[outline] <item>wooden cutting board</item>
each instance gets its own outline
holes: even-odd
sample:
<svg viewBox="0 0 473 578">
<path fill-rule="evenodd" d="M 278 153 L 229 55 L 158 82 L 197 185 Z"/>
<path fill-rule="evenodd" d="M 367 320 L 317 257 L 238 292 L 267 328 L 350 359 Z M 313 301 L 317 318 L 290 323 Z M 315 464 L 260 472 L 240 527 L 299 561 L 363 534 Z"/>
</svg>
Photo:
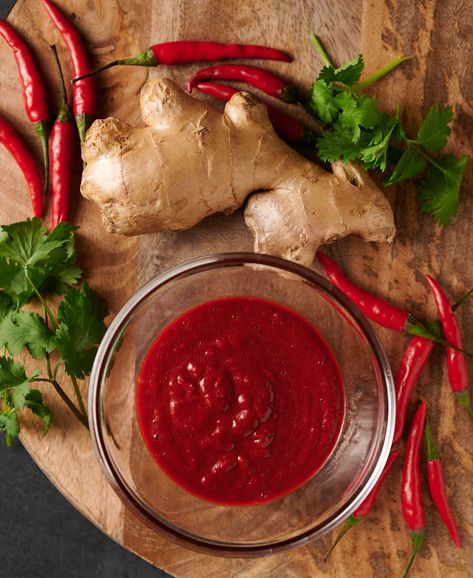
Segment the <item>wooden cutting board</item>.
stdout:
<svg viewBox="0 0 473 578">
<path fill-rule="evenodd" d="M 391 112 L 399 102 L 408 126 L 416 127 L 422 114 L 436 100 L 454 105 L 455 119 L 451 151 L 471 153 L 473 130 L 473 79 L 470 48 L 473 29 L 473 5 L 463 0 L 426 0 L 408 3 L 402 0 L 303 0 L 288 2 L 273 0 L 103 0 L 65 0 L 59 3 L 81 31 L 97 64 L 137 53 L 153 42 L 183 38 L 252 42 L 283 47 L 296 57 L 292 64 L 268 63 L 267 67 L 282 72 L 306 89 L 321 65 L 308 40 L 310 31 L 318 32 L 336 63 L 342 62 L 363 50 L 368 73 L 400 53 L 416 56 L 377 88 L 381 105 Z M 384 486 L 370 519 L 348 535 L 325 564 L 321 558 L 331 542 L 330 536 L 304 548 L 278 556 L 255 560 L 228 560 L 199 555 L 174 545 L 154 534 L 128 513 L 108 486 L 94 458 L 89 437 L 50 392 L 44 392 L 55 416 L 54 426 L 45 438 L 34 423 L 24 419 L 22 440 L 30 454 L 58 489 L 92 522 L 125 547 L 179 578 L 212 577 L 400 577 L 411 546 L 399 509 L 400 465 Z M 429 272 L 439 276 L 454 297 L 473 284 L 473 265 L 467 256 L 473 241 L 471 170 L 469 166 L 459 217 L 447 231 L 435 227 L 431 219 L 418 214 L 414 190 L 406 185 L 390 192 L 399 232 L 394 246 L 367 245 L 350 237 L 330 249 L 359 283 L 400 304 L 408 303 L 413 313 L 433 315 L 434 309 L 421 273 Z M 128 239 L 107 234 L 101 226 L 97 208 L 79 197 L 78 188 L 74 191 L 74 222 L 80 225 L 79 240 L 80 261 L 90 282 L 107 299 L 114 314 L 133 292 L 153 276 L 182 260 L 210 252 L 251 248 L 251 240 L 240 215 L 214 217 L 189 232 Z M 448 389 L 442 355 L 439 350 L 417 390 L 429 400 L 433 425 L 444 461 L 452 506 L 458 521 L 464 548 L 456 551 L 427 498 L 427 541 L 412 572 L 412 576 L 447 577 L 473 576 L 472 425 L 457 409 Z M 170 76 L 182 83 L 197 67 L 176 69 L 114 69 L 99 78 L 99 115 L 113 115 L 132 123 L 139 123 L 138 92 L 147 78 L 158 74 Z M 19 0 L 8 19 L 26 37 L 38 58 L 52 94 L 57 94 L 57 84 L 48 44 L 57 43 L 64 64 L 69 62 L 60 38 L 38 0 Z M 31 214 L 23 176 L 5 151 L 0 150 L 0 223 L 22 220 Z M 0 113 L 13 121 L 33 146 L 37 147 L 24 113 L 15 65 L 5 44 L 0 42 Z M 398 365 L 405 340 L 383 331 L 381 335 L 394 368 Z M 473 321 L 471 305 L 465 305 L 461 314 L 463 327 L 468 330 Z M 473 350 L 473 336 L 465 330 L 466 349 Z"/>
</svg>

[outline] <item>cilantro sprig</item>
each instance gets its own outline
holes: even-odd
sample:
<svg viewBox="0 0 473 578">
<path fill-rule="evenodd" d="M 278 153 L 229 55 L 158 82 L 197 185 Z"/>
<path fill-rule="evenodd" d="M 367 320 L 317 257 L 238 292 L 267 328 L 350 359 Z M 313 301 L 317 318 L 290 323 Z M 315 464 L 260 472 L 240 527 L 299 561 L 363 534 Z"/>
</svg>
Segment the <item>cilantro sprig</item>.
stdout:
<svg viewBox="0 0 473 578">
<path fill-rule="evenodd" d="M 458 209 L 461 184 L 469 157 L 465 155 L 458 157 L 443 152 L 451 132 L 450 124 L 453 119 L 453 112 L 450 106 L 443 107 L 437 103 L 430 108 L 415 137 L 409 137 L 402 123 L 399 110 L 392 116 L 378 110 L 375 96 L 360 94 L 360 90 L 372 84 L 387 74 L 409 57 L 396 58 L 365 80 L 360 81 L 364 65 L 363 56 L 359 55 L 349 62 L 337 68 L 331 62 L 319 39 L 313 34 L 311 39 L 325 64 L 312 86 L 308 104 L 313 115 L 325 124 L 327 131 L 316 141 L 320 160 L 331 162 L 341 159 L 345 162 L 356 159 L 366 170 L 379 169 L 387 174 L 383 185 L 388 186 L 403 180 L 416 179 L 421 211 L 431 215 L 440 226 L 448 226 Z"/>
<path fill-rule="evenodd" d="M 104 319 L 108 313 L 105 301 L 84 282 L 80 287 L 74 286 L 81 280 L 82 272 L 76 262 L 74 226 L 62 222 L 49 234 L 39 218 L 0 227 L 0 348 L 3 353 L 0 357 L 0 432 L 4 433 L 7 445 L 11 445 L 13 439 L 20 431 L 18 415 L 22 410 L 29 410 L 43 421 L 45 432 L 49 429 L 52 418 L 51 410 L 44 404 L 41 391 L 33 387 L 36 382 L 48 383 L 60 396 L 69 408 L 84 426 L 88 426 L 86 410 L 77 380 L 85 378 L 90 373 L 98 345 L 106 329 Z M 38 369 L 28 375 L 25 366 L 15 357 L 27 351 L 34 360 L 45 360 L 46 376 Z M 63 385 L 59 383 L 58 374 L 61 367 L 69 378 L 76 398 L 75 404 Z M 50 294 L 63 295 L 55 314 L 47 301 Z M 35 299 L 40 303 L 42 315 L 23 308 Z"/>
</svg>

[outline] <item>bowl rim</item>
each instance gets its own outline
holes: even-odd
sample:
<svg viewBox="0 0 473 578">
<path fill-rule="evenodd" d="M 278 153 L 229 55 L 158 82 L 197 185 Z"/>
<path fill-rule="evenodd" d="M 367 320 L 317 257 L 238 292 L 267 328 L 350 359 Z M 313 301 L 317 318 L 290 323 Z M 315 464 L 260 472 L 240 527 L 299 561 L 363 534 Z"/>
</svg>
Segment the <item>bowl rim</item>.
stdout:
<svg viewBox="0 0 473 578">
<path fill-rule="evenodd" d="M 111 322 L 98 349 L 90 376 L 88 395 L 89 426 L 95 454 L 108 482 L 125 505 L 149 527 L 161 535 L 180 545 L 203 553 L 225 557 L 236 557 L 247 558 L 264 556 L 303 546 L 336 528 L 355 511 L 372 490 L 383 470 L 390 452 L 393 438 L 396 412 L 394 382 L 388 358 L 378 337 L 365 315 L 338 289 L 330 282 L 312 269 L 278 257 L 247 252 L 226 252 L 211 254 L 185 261 L 157 275 L 132 295 Z M 125 482 L 106 449 L 106 444 L 101 430 L 100 409 L 102 379 L 107 368 L 110 351 L 117 338 L 126 327 L 133 312 L 154 291 L 176 280 L 216 268 L 246 265 L 261 265 L 293 274 L 323 290 L 340 303 L 353 317 L 372 350 L 379 368 L 385 391 L 385 432 L 378 453 L 367 478 L 348 503 L 331 514 L 324 522 L 291 538 L 260 545 L 234 544 L 201 539 L 155 517 L 151 511 L 142 504 Z"/>
</svg>

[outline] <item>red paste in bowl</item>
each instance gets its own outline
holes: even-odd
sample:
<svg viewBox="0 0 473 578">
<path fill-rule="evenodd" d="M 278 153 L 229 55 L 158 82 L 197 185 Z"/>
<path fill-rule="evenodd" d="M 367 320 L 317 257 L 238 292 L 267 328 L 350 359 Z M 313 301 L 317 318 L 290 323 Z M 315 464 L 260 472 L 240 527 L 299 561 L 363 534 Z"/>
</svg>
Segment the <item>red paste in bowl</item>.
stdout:
<svg viewBox="0 0 473 578">
<path fill-rule="evenodd" d="M 166 474 L 182 487 L 198 497 L 221 504 L 246 505 L 262 503 L 285 495 L 303 484 L 319 470 L 333 449 L 340 431 L 344 413 L 343 385 L 339 369 L 331 350 L 313 326 L 297 313 L 276 303 L 254 297 L 231 297 L 207 302 L 188 311 L 168 325 L 150 346 L 140 370 L 136 393 L 137 414 L 142 436 L 150 453 Z"/>
</svg>

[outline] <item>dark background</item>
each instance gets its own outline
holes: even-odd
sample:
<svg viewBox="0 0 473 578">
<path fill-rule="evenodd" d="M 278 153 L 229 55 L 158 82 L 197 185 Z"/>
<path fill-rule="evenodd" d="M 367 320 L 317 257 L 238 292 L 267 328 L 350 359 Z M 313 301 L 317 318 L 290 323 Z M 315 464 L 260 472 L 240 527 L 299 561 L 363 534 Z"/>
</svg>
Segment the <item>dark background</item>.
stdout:
<svg viewBox="0 0 473 578">
<path fill-rule="evenodd" d="M 92 525 L 68 503 L 36 466 L 18 441 L 9 450 L 2 439 L 0 443 L 0 578 L 24 578 L 31 575 L 40 578 L 161 578 L 169 575 L 156 569 L 119 546 Z M 5 19 L 16 0 L 0 0 L 0 18 Z"/>
</svg>

